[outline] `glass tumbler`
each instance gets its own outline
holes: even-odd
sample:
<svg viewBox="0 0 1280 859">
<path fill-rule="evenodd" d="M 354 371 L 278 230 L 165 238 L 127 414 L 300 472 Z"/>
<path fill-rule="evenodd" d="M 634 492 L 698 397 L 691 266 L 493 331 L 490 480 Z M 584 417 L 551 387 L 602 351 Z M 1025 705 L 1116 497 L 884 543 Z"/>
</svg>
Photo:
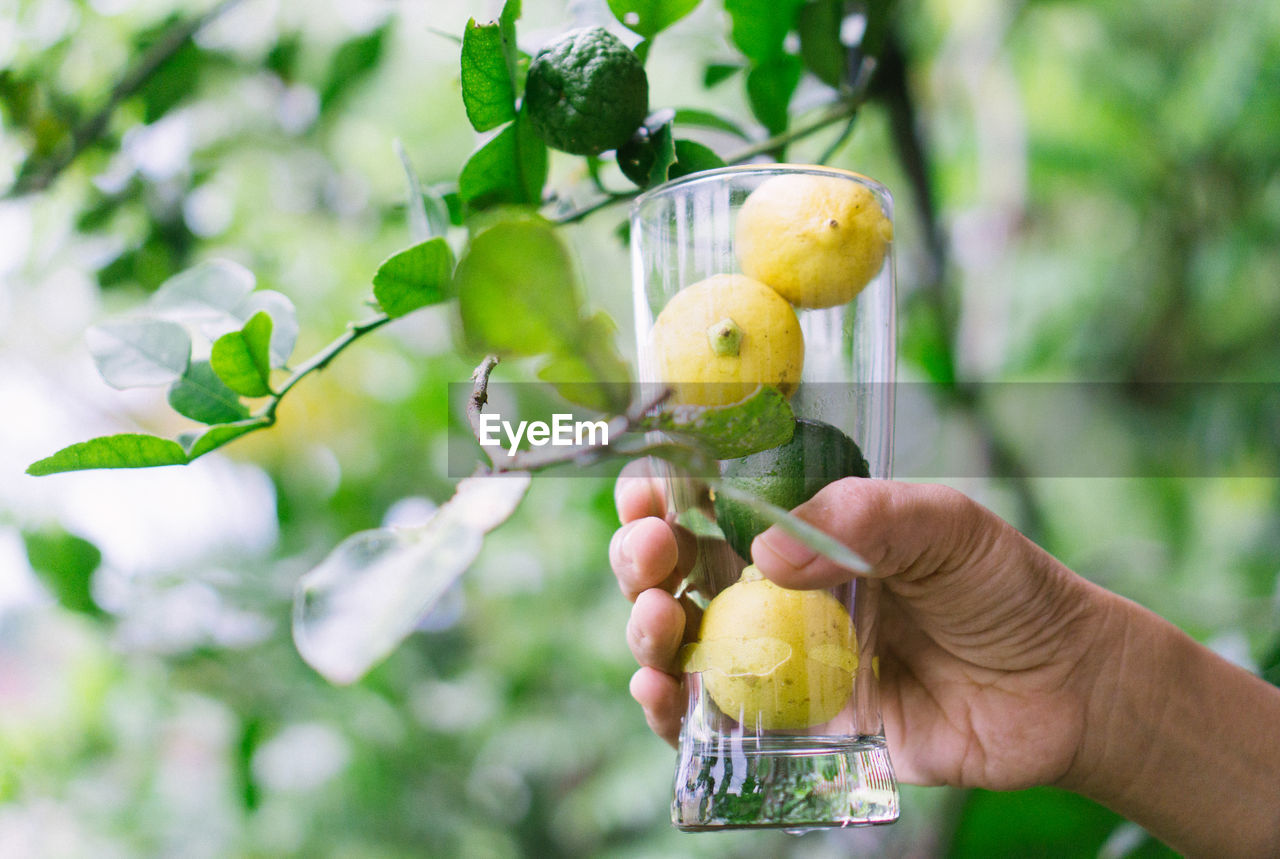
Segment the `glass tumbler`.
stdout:
<svg viewBox="0 0 1280 859">
<path fill-rule="evenodd" d="M 800 467 L 807 484 L 828 482 L 853 441 L 870 478 L 890 477 L 894 405 L 895 311 L 891 194 L 881 184 L 858 174 L 822 167 L 754 164 L 695 173 L 658 187 L 637 198 L 630 215 L 633 287 L 642 383 L 671 387 L 678 403 L 724 406 L 765 383 L 777 387 L 809 430 L 797 460 L 790 446 L 791 479 Z M 672 809 L 672 824 L 686 831 L 769 826 L 792 830 L 890 823 L 899 817 L 899 794 L 886 745 L 878 700 L 877 581 L 866 577 L 800 598 L 742 571 L 747 560 L 711 529 L 702 528 L 695 567 L 677 593 L 691 606 L 683 661 L 688 702 L 680 737 Z M 695 508 L 716 516 L 722 534 L 734 527 L 701 476 L 656 463 L 665 478 L 670 515 L 678 519 Z M 730 381 L 715 371 L 725 353 L 744 363 L 754 359 L 758 378 Z M 739 590 L 716 607 L 711 600 L 735 584 Z M 743 467 L 727 459 L 717 464 L 725 475 Z M 686 290 L 692 290 L 664 316 L 662 311 Z"/>
</svg>

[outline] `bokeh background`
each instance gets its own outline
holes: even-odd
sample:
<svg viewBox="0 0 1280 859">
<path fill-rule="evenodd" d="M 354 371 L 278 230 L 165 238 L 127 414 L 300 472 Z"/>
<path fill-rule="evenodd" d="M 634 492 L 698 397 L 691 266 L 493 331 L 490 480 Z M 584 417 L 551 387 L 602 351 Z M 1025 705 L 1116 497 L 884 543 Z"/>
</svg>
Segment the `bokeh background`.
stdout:
<svg viewBox="0 0 1280 859">
<path fill-rule="evenodd" d="M 185 468 L 25 477 L 25 466 L 63 445 L 112 430 L 173 433 L 185 428 L 154 391 L 113 392 L 96 375 L 82 338 L 88 325 L 134 306 L 168 276 L 202 259 L 234 258 L 298 305 L 303 356 L 358 318 L 377 262 L 408 243 L 397 138 L 427 183 L 450 183 L 475 143 L 459 97 L 457 37 L 469 16 L 496 17 L 497 3 L 243 0 L 209 22 L 79 146 L 69 135 L 106 102 L 140 52 L 209 5 L 149 0 L 0 0 L 0 856 L 843 856 L 1160 855 L 1142 830 L 1073 795 L 1047 789 L 1005 794 L 905 788 L 902 823 L 867 832 L 680 835 L 666 823 L 673 753 L 649 733 L 625 689 L 633 667 L 622 636 L 628 609 L 606 568 L 605 549 L 615 523 L 610 477 L 540 477 L 516 518 L 492 535 L 477 565 L 390 659 L 353 687 L 331 687 L 298 658 L 288 631 L 295 580 L 352 531 L 421 520 L 448 494 L 446 385 L 471 371 L 453 351 L 451 311 L 427 308 L 367 338 L 286 400 L 277 426 Z M 1280 6 L 1272 2 L 903 0 L 893 21 L 904 88 L 872 101 L 830 161 L 881 179 L 896 192 L 903 378 L 930 384 L 929 424 L 941 438 L 968 438 L 979 464 L 964 477 L 938 475 L 1000 512 L 1082 574 L 1153 608 L 1229 659 L 1264 673 L 1280 664 L 1280 487 L 1274 410 L 1230 396 L 1219 402 L 1124 401 L 1126 385 L 1151 381 L 1280 382 Z M 1082 477 L 1019 459 L 1015 414 L 989 401 L 987 381 L 1109 382 L 1117 396 L 1098 437 L 1118 466 L 1112 475 Z M 710 0 L 657 39 L 647 67 L 661 102 L 747 116 L 741 75 L 704 89 L 703 66 L 731 55 L 722 5 Z M 630 287 L 619 205 L 567 230 L 593 302 L 629 330 Z M 573 24 L 611 23 L 605 3 L 526 0 L 520 38 L 528 50 Z M 1150 437 L 1195 432 L 1232 456 L 1204 469 L 1161 459 Z M 833 141 L 837 128 L 793 147 L 790 160 L 811 161 Z M 581 181 L 568 159 L 552 163 L 552 187 Z M 795 105 L 822 100 L 821 84 L 806 82 Z M 70 146 L 82 150 L 68 167 L 44 173 Z"/>
</svg>

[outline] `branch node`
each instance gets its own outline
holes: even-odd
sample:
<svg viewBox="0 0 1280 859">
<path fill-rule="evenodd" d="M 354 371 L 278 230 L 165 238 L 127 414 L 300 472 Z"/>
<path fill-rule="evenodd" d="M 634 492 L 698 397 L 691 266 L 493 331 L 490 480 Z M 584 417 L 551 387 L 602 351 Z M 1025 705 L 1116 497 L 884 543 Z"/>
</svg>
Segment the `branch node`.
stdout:
<svg viewBox="0 0 1280 859">
<path fill-rule="evenodd" d="M 488 400 L 488 394 L 487 390 L 490 376 L 494 368 L 499 362 L 499 358 L 495 355 L 487 355 L 472 373 L 473 388 L 466 407 L 467 420 L 479 445 L 481 441 L 481 413 Z M 492 459 L 482 443 L 481 448 L 493 465 Z"/>
</svg>

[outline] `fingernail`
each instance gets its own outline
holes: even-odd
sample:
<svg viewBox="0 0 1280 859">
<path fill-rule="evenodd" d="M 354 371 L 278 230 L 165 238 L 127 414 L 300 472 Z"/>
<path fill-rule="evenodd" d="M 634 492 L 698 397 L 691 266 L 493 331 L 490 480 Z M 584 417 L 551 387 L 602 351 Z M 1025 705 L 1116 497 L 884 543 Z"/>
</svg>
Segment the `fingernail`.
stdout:
<svg viewBox="0 0 1280 859">
<path fill-rule="evenodd" d="M 776 527 L 772 527 L 756 538 L 768 549 L 792 567 L 797 569 L 803 567 L 816 557 L 817 552 L 791 537 Z"/>
</svg>

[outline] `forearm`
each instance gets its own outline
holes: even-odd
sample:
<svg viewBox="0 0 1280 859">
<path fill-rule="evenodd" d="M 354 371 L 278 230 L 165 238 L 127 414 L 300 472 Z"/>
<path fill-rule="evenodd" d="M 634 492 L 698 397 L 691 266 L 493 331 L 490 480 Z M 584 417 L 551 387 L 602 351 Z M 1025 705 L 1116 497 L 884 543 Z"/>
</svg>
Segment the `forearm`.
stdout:
<svg viewBox="0 0 1280 859">
<path fill-rule="evenodd" d="M 1107 595 L 1093 660 L 1084 742 L 1066 784 L 1138 823 L 1175 848 L 1190 855 L 1280 857 L 1280 690 L 1204 649 L 1167 621 L 1119 597 Z"/>
</svg>

